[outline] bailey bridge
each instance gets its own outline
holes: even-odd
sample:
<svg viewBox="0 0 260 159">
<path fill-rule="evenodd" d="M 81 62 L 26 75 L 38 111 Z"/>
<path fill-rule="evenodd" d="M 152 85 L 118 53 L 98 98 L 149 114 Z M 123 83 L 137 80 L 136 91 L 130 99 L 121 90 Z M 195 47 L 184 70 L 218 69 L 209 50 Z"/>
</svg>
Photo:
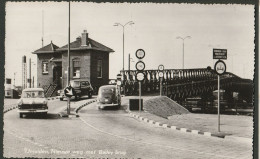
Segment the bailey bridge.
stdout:
<svg viewBox="0 0 260 159">
<path fill-rule="evenodd" d="M 178 102 L 179 103 L 183 102 L 186 98 L 195 97 L 200 97 L 204 99 L 210 98 L 214 90 L 217 90 L 218 86 L 218 76 L 215 71 L 210 68 L 202 68 L 198 69 L 165 69 L 163 72 L 164 75 L 162 79 L 162 94 Z M 231 99 L 233 92 L 238 92 L 241 99 L 245 100 L 249 103 L 252 103 L 253 87 L 253 81 L 248 79 L 243 79 L 232 73 L 228 72 L 220 76 L 220 89 L 224 89 L 226 93 Z M 155 94 L 160 92 L 160 85 L 159 70 L 145 70 L 143 72 L 145 76 L 141 86 L 143 94 Z M 130 70 L 126 71 L 119 71 L 122 76 L 122 86 L 124 90 L 125 95 L 138 95 L 139 89 L 138 82 L 136 78 L 137 70 Z"/>
</svg>

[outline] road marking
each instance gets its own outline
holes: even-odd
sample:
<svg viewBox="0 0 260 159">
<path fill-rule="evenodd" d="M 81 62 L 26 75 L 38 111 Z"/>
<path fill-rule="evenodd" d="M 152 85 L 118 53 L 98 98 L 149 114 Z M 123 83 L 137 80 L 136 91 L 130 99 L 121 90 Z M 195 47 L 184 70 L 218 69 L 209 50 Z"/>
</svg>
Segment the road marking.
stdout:
<svg viewBox="0 0 260 159">
<path fill-rule="evenodd" d="M 105 134 L 118 138 L 134 142 L 142 144 L 150 145 L 155 146 L 167 148 L 172 149 L 179 150 L 187 152 L 187 151 L 200 154 L 203 154 L 216 157 L 228 158 L 232 159 L 236 159 L 236 157 L 232 157 L 228 156 L 220 155 L 213 153 L 208 153 L 200 151 L 193 150 L 182 148 L 175 147 L 171 146 L 158 144 L 149 142 L 140 141 L 121 136 L 111 133 L 101 130 L 90 124 L 86 121 L 83 118 L 79 117 L 80 120 L 88 126 L 101 133 Z"/>
</svg>

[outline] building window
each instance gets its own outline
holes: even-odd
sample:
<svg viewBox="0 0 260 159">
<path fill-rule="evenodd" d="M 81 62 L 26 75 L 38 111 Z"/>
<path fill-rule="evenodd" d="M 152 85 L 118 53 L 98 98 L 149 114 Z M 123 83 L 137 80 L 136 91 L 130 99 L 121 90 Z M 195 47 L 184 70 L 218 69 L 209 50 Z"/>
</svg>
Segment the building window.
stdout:
<svg viewBox="0 0 260 159">
<path fill-rule="evenodd" d="M 48 74 L 48 62 L 47 61 L 43 61 L 42 64 L 42 74 Z"/>
<path fill-rule="evenodd" d="M 97 63 L 97 78 L 102 78 L 102 60 L 98 60 Z"/>
<path fill-rule="evenodd" d="M 78 59 L 73 59 L 72 63 L 73 65 L 73 78 L 80 78 L 80 59 L 76 58 Z"/>
</svg>

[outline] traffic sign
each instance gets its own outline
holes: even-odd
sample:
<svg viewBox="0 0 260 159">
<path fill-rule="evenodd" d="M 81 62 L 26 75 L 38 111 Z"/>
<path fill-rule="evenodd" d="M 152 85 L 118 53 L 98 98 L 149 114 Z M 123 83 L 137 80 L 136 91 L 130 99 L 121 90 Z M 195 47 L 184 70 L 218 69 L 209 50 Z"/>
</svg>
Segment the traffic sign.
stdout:
<svg viewBox="0 0 260 159">
<path fill-rule="evenodd" d="M 139 71 L 136 75 L 136 79 L 139 81 L 143 81 L 144 79 L 144 73 L 140 72 Z"/>
<path fill-rule="evenodd" d="M 136 57 L 139 59 L 143 59 L 145 55 L 145 51 L 142 49 L 138 49 L 136 52 Z"/>
<path fill-rule="evenodd" d="M 226 63 L 225 65 L 224 61 L 220 60 L 218 60 L 215 64 L 214 68 L 217 74 L 220 75 L 224 74 L 226 71 Z"/>
<path fill-rule="evenodd" d="M 74 94 L 73 88 L 70 86 L 69 86 L 64 89 L 64 93 L 66 97 L 72 97 Z"/>
<path fill-rule="evenodd" d="M 119 86 L 123 83 L 122 82 L 118 80 L 117 83 L 118 87 Z"/>
<path fill-rule="evenodd" d="M 162 78 L 163 76 L 163 72 L 160 71 L 159 73 L 159 77 Z"/>
<path fill-rule="evenodd" d="M 227 59 L 227 49 L 213 49 L 213 59 Z"/>
<path fill-rule="evenodd" d="M 164 65 L 159 65 L 158 68 L 158 70 L 163 71 L 164 69 Z"/>
<path fill-rule="evenodd" d="M 145 63 L 141 61 L 138 61 L 136 64 L 136 69 L 139 71 L 143 71 L 145 68 Z"/>
<path fill-rule="evenodd" d="M 117 74 L 117 80 L 121 80 L 122 76 L 121 74 Z"/>
</svg>

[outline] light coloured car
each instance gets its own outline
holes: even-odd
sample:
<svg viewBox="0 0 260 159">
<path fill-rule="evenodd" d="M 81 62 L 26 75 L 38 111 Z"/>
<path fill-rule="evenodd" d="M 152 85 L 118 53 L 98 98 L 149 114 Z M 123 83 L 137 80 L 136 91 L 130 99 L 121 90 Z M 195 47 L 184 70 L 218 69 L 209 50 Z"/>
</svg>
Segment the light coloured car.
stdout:
<svg viewBox="0 0 260 159">
<path fill-rule="evenodd" d="M 40 113 L 44 115 L 47 115 L 48 111 L 48 101 L 46 97 L 45 96 L 43 88 L 27 88 L 22 91 L 21 97 L 18 101 L 17 103 L 18 105 L 18 111 L 21 119 L 23 116 L 23 114 L 38 113 Z"/>
<path fill-rule="evenodd" d="M 121 98 L 120 91 L 118 90 L 116 85 L 104 85 L 99 88 L 97 99 L 97 105 L 99 109 L 102 109 L 106 107 L 117 106 L 119 108 L 121 105 Z"/>
</svg>

